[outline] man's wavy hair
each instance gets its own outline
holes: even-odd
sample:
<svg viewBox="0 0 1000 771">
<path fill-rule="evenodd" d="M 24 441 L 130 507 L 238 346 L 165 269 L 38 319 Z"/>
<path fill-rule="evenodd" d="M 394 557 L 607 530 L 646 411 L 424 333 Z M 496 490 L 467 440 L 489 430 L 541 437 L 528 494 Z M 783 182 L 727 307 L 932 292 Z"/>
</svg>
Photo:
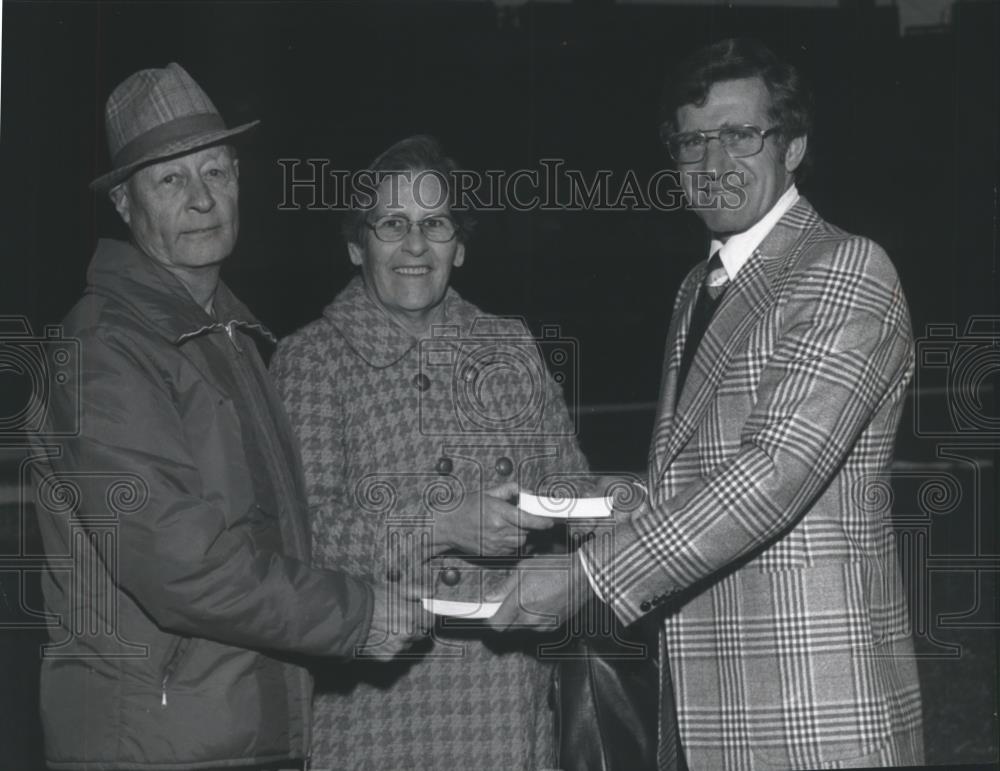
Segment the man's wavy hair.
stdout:
<svg viewBox="0 0 1000 771">
<path fill-rule="evenodd" d="M 700 49 L 682 61 L 668 77 L 661 101 L 660 121 L 672 132 L 677 131 L 677 110 L 685 104 L 704 105 L 712 85 L 721 81 L 758 77 L 762 79 L 770 95 L 771 103 L 768 116 L 774 125 L 781 125 L 777 137 L 780 149 L 784 150 L 793 138 L 810 135 L 812 130 L 814 103 L 811 88 L 796 67 L 779 59 L 767 46 L 757 40 L 748 38 L 734 38 L 720 41 Z M 808 143 L 807 153 L 794 175 L 800 181 L 811 163 Z"/>
<path fill-rule="evenodd" d="M 392 145 L 375 158 L 364 170 L 376 177 L 383 178 L 396 174 L 433 172 L 442 182 L 450 199 L 454 188 L 453 174 L 460 168 L 455 160 L 447 155 L 439 141 L 430 135 L 415 135 L 403 139 Z M 366 225 L 371 209 L 361 208 L 355 205 L 345 215 L 341 224 L 341 233 L 346 242 L 363 245 L 367 229 Z M 466 243 L 476 224 L 470 213 L 459 208 L 451 211 L 450 215 L 458 226 L 456 237 L 460 243 Z M 366 194 L 358 195 L 358 190 L 352 198 L 355 203 Z"/>
</svg>

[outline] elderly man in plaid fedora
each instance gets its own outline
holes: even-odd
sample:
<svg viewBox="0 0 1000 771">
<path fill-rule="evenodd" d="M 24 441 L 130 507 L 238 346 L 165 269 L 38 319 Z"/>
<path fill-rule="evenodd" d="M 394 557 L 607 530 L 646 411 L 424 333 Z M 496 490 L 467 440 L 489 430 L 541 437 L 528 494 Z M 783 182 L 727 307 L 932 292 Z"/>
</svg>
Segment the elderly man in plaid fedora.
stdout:
<svg viewBox="0 0 1000 771">
<path fill-rule="evenodd" d="M 293 655 L 392 657 L 421 635 L 426 623 L 408 569 L 377 589 L 343 573 L 311 567 L 305 488 L 292 433 L 256 348 L 271 336 L 219 279 L 220 266 L 234 248 L 238 230 L 238 163 L 229 142 L 255 123 L 228 128 L 205 93 L 180 65 L 135 72 L 112 92 L 105 111 L 112 169 L 91 184 L 108 195 L 132 234 L 129 242 L 101 240 L 89 268 L 87 293 L 65 319 L 65 334 L 80 340 L 80 383 L 53 389 L 45 434 L 64 438 L 48 447 L 48 461 L 36 473 L 36 507 L 50 566 L 43 579 L 46 602 L 54 620 L 42 670 L 41 701 L 47 762 L 54 769 L 161 769 L 286 767 L 307 762 L 309 748 L 311 680 Z"/>
<path fill-rule="evenodd" d="M 811 126 L 811 98 L 797 71 L 755 40 L 727 40 L 697 52 L 681 65 L 669 85 L 661 134 L 681 173 L 686 196 L 709 231 L 711 258 L 697 263 L 680 286 L 669 328 L 659 406 L 650 454 L 648 505 L 617 521 L 613 540 L 595 539 L 583 547 L 578 586 L 602 596 L 625 623 L 661 613 L 661 654 L 659 767 L 703 769 L 807 769 L 920 764 L 923 760 L 921 703 L 904 592 L 888 512 L 874 494 L 885 482 L 904 399 L 913 371 L 913 342 L 907 307 L 894 266 L 879 245 L 826 223 L 797 189 Z M 579 601 L 534 571 L 521 580 L 521 605 L 531 610 L 571 610 Z M 527 618 L 512 598 L 494 619 L 499 627 Z M 669 717 L 675 699 L 680 731 L 680 755 Z"/>
</svg>

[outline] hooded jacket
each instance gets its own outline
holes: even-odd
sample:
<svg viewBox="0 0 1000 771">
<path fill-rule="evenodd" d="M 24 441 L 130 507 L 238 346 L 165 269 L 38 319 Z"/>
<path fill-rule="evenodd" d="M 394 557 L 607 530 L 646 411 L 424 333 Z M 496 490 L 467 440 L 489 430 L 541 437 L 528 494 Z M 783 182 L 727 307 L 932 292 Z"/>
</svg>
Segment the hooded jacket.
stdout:
<svg viewBox="0 0 1000 771">
<path fill-rule="evenodd" d="M 48 563 L 42 580 L 52 640 L 43 652 L 41 702 L 47 761 L 54 769 L 186 768 L 299 760 L 308 757 L 311 680 L 292 654 L 347 657 L 367 636 L 374 601 L 368 585 L 343 573 L 311 567 L 308 523 L 300 463 L 286 418 L 255 346 L 270 335 L 220 281 L 215 298 L 215 318 L 208 316 L 170 272 L 126 243 L 102 240 L 89 268 L 87 292 L 66 318 L 62 335 L 74 360 L 53 369 L 41 443 L 45 458 L 35 463 L 36 509 Z"/>
</svg>

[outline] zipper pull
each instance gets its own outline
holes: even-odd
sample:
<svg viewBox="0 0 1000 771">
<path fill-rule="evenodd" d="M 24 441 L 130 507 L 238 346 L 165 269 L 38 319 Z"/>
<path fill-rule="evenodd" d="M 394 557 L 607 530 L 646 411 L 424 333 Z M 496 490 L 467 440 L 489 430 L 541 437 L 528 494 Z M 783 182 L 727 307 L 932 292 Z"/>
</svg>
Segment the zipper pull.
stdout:
<svg viewBox="0 0 1000 771">
<path fill-rule="evenodd" d="M 234 321 L 230 321 L 223 325 L 229 338 L 231 343 L 236 350 L 238 352 L 242 353 L 242 350 L 239 346 L 235 338 L 233 328 L 236 322 Z"/>
</svg>

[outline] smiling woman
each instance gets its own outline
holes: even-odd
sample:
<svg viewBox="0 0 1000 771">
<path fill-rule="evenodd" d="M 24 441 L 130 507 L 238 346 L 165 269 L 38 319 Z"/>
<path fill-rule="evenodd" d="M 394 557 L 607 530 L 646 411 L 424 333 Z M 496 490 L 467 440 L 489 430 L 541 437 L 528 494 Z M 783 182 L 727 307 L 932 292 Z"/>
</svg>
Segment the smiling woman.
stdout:
<svg viewBox="0 0 1000 771">
<path fill-rule="evenodd" d="M 390 544 L 428 536 L 434 556 L 424 599 L 480 603 L 507 579 L 529 531 L 550 528 L 553 520 L 522 512 L 506 500 L 518 484 L 537 490 L 540 480 L 587 470 L 560 390 L 549 374 L 522 322 L 494 317 L 465 301 L 448 285 L 452 269 L 464 261 L 470 221 L 463 211 L 449 211 L 447 176 L 454 167 L 434 140 L 415 136 L 393 145 L 370 165 L 378 180 L 370 206 L 353 211 L 343 227 L 351 260 L 361 271 L 315 321 L 281 342 L 271 366 L 301 447 L 312 520 L 313 556 L 317 563 L 374 582 L 386 574 Z M 323 666 L 315 699 L 312 756 L 316 768 L 385 769 L 537 769 L 555 766 L 553 719 L 548 700 L 552 669 L 535 655 L 539 638 L 493 635 L 464 618 L 460 628 L 443 622 L 410 660 L 373 665 L 363 661 Z"/>
<path fill-rule="evenodd" d="M 463 265 L 465 254 L 464 236 L 451 218 L 447 190 L 440 175 L 427 173 L 423 170 L 391 170 L 378 187 L 376 208 L 366 216 L 363 243 L 349 242 L 348 247 L 351 262 L 361 267 L 366 287 L 372 296 L 393 319 L 417 337 L 425 335 L 433 322 L 439 319 L 452 268 Z"/>
</svg>

